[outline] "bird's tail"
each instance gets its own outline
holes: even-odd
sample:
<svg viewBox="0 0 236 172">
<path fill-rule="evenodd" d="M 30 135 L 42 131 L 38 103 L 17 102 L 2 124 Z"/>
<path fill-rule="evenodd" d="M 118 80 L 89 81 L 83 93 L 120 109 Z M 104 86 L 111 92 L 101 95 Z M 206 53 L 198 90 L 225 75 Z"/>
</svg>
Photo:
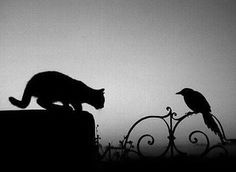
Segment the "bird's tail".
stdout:
<svg viewBox="0 0 236 172">
<path fill-rule="evenodd" d="M 9 101 L 12 102 L 10 103 L 20 108 L 25 108 L 29 105 L 31 98 L 32 95 L 31 94 L 30 88 L 28 87 L 30 87 L 29 84 L 27 84 L 22 97 L 22 100 L 17 100 L 17 99 L 13 97 L 9 97 Z"/>
<path fill-rule="evenodd" d="M 203 117 L 204 121 L 208 128 L 210 128 L 214 133 L 220 137 L 221 142 L 224 142 L 224 138 L 221 131 L 220 131 L 219 127 L 215 121 L 212 114 L 208 112 L 207 113 L 203 113 Z"/>
</svg>

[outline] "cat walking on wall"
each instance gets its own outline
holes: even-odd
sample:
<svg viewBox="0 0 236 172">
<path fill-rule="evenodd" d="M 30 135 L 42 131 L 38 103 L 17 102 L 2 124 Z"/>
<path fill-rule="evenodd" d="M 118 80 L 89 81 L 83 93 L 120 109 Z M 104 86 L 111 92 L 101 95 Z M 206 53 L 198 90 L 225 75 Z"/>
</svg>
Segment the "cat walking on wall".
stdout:
<svg viewBox="0 0 236 172">
<path fill-rule="evenodd" d="M 37 103 L 42 107 L 48 110 L 57 110 L 61 108 L 68 110 L 82 111 L 82 103 L 86 103 L 92 106 L 96 109 L 100 109 L 104 107 L 105 100 L 104 95 L 104 89 L 94 89 L 89 87 L 81 81 L 74 79 L 64 74 L 54 71 L 45 71 L 47 72 L 42 72 L 35 75 L 29 80 L 25 88 L 22 98 L 22 100 L 18 100 L 13 97 L 9 97 L 9 101 L 14 105 L 20 108 L 26 108 L 30 103 L 32 97 L 37 97 Z M 57 102 L 61 102 L 62 106 L 55 104 Z"/>
</svg>

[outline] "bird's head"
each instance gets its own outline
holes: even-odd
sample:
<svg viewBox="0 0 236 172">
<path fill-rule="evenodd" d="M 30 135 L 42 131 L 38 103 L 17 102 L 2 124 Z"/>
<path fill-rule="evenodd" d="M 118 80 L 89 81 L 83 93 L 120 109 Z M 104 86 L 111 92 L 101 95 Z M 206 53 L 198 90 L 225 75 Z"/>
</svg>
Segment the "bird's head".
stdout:
<svg viewBox="0 0 236 172">
<path fill-rule="evenodd" d="M 175 94 L 178 94 L 184 96 L 194 91 L 193 89 L 189 88 L 185 88 L 180 91 Z"/>
</svg>

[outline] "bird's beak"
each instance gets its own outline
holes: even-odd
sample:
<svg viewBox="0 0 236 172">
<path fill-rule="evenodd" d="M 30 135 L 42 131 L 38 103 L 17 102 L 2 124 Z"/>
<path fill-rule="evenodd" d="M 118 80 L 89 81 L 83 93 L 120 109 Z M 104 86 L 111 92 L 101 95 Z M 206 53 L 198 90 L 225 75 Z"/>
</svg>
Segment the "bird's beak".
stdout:
<svg viewBox="0 0 236 172">
<path fill-rule="evenodd" d="M 181 92 L 177 92 L 176 94 L 181 94 Z"/>
</svg>

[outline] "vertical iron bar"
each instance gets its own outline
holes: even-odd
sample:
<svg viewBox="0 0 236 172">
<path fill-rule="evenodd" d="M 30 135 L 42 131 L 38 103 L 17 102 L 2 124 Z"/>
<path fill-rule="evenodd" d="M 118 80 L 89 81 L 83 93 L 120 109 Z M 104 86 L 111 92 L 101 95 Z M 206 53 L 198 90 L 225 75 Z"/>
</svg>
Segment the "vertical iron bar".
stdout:
<svg viewBox="0 0 236 172">
<path fill-rule="evenodd" d="M 170 139 L 169 137 L 170 141 L 170 144 L 171 156 L 172 159 L 174 153 L 173 150 L 173 145 L 174 147 L 173 143 L 174 145 L 173 140 L 173 132 L 172 119 L 172 115 L 173 115 L 171 111 L 170 118 L 170 130 L 169 135 L 170 133 Z"/>
<path fill-rule="evenodd" d="M 109 142 L 108 149 L 108 155 L 109 161 L 112 161 L 111 154 L 111 144 Z"/>
</svg>

